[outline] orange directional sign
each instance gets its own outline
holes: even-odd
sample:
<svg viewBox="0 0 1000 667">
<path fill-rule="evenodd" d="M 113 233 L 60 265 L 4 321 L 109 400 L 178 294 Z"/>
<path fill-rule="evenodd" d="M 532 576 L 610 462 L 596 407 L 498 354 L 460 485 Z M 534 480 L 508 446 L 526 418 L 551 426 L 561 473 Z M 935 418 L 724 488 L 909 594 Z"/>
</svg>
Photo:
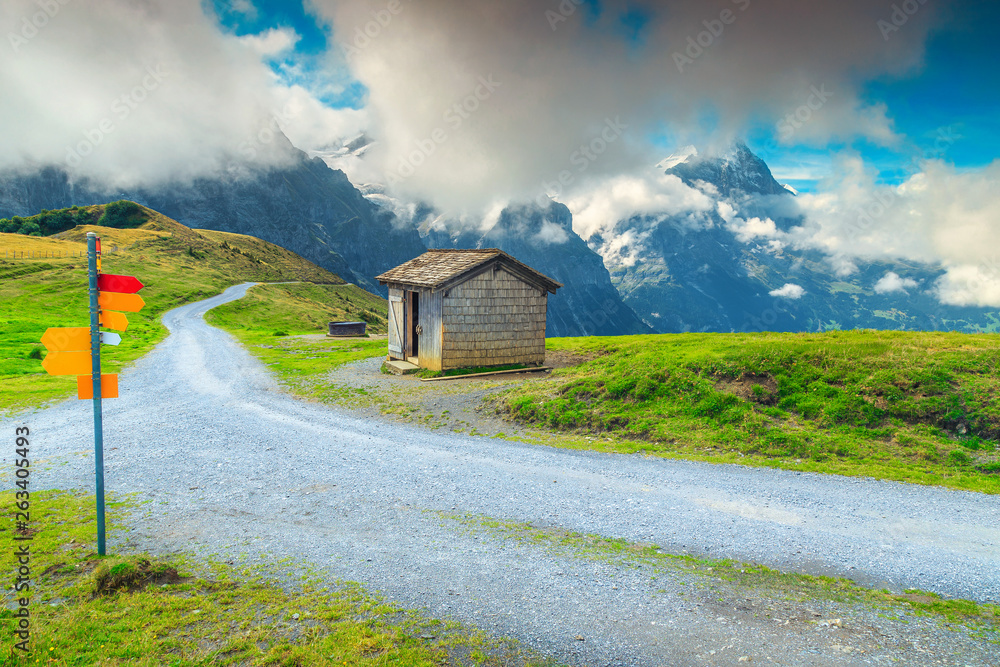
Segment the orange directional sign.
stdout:
<svg viewBox="0 0 1000 667">
<path fill-rule="evenodd" d="M 118 389 L 118 374 L 101 374 L 101 399 L 116 398 L 119 396 Z M 78 383 L 78 399 L 93 399 L 94 395 L 92 375 L 81 375 L 77 377 Z"/>
<path fill-rule="evenodd" d="M 67 351 L 63 352 L 50 352 L 42 362 L 42 367 L 51 375 L 84 375 L 92 372 L 92 358 L 89 351 Z"/>
<path fill-rule="evenodd" d="M 102 327 L 113 329 L 119 331 L 126 331 L 128 324 L 128 320 L 126 316 L 121 313 L 110 311 L 100 311 L 100 323 Z"/>
<path fill-rule="evenodd" d="M 125 276 L 109 274 L 100 274 L 98 277 L 98 289 L 103 292 L 116 292 L 133 294 L 141 290 L 144 286 L 139 280 L 132 276 Z"/>
<path fill-rule="evenodd" d="M 76 351 L 89 350 L 91 345 L 90 329 L 86 327 L 75 327 L 71 328 L 48 328 L 40 340 L 49 352 L 64 351 Z"/>
<path fill-rule="evenodd" d="M 113 292 L 99 292 L 98 303 L 101 308 L 114 311 L 137 312 L 142 309 L 145 304 L 144 300 L 136 294 Z"/>
</svg>

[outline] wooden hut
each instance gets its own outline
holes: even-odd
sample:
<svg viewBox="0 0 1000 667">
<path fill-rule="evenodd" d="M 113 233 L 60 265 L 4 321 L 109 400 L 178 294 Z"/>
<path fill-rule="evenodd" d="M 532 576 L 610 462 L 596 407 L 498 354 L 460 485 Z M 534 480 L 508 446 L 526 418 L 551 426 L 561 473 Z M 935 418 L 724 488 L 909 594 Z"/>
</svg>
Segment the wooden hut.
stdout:
<svg viewBox="0 0 1000 667">
<path fill-rule="evenodd" d="M 390 359 L 403 360 L 431 370 L 514 364 L 540 364 L 544 362 L 547 300 L 562 285 L 497 249 L 474 250 L 432 250 L 376 277 L 381 283 L 388 286 L 389 301 L 388 346 Z"/>
</svg>

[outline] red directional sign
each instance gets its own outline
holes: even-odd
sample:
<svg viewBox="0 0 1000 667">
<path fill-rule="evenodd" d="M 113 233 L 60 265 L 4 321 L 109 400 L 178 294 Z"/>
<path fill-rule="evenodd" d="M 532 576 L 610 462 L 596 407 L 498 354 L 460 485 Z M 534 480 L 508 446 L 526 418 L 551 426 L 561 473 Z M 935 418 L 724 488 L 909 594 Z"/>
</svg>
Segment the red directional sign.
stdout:
<svg viewBox="0 0 1000 667">
<path fill-rule="evenodd" d="M 145 286 L 138 279 L 132 276 L 125 276 L 109 274 L 98 274 L 98 290 L 104 292 L 113 292 L 134 294 L 140 290 Z"/>
</svg>

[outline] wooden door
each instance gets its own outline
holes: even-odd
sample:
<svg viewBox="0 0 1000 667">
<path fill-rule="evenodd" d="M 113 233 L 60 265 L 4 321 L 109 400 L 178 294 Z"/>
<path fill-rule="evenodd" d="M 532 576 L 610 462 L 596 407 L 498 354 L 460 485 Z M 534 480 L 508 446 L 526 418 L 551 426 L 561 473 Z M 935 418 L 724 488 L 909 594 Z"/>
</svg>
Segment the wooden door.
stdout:
<svg viewBox="0 0 1000 667">
<path fill-rule="evenodd" d="M 388 349 L 390 353 L 396 355 L 395 358 L 404 358 L 403 350 L 405 329 L 403 300 L 401 296 L 390 293 L 389 298 Z"/>
</svg>

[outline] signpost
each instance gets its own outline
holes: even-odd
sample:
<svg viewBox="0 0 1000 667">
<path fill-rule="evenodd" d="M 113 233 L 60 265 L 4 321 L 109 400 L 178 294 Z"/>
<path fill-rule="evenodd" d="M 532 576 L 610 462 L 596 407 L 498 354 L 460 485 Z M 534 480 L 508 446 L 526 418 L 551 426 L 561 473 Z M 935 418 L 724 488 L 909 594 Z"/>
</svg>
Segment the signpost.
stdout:
<svg viewBox="0 0 1000 667">
<path fill-rule="evenodd" d="M 50 375 L 77 375 L 78 398 L 93 400 L 95 451 L 95 471 L 97 506 L 97 543 L 99 555 L 105 555 L 105 505 L 103 451 L 102 399 L 118 397 L 118 374 L 101 374 L 100 344 L 117 345 L 122 341 L 119 334 L 99 331 L 103 327 L 125 332 L 128 325 L 127 317 L 119 311 L 137 312 L 145 305 L 143 299 L 136 294 L 144 285 L 133 276 L 120 276 L 101 273 L 100 239 L 92 231 L 87 234 L 90 308 L 90 327 L 49 328 L 40 340 L 49 352 L 41 364 Z"/>
</svg>

